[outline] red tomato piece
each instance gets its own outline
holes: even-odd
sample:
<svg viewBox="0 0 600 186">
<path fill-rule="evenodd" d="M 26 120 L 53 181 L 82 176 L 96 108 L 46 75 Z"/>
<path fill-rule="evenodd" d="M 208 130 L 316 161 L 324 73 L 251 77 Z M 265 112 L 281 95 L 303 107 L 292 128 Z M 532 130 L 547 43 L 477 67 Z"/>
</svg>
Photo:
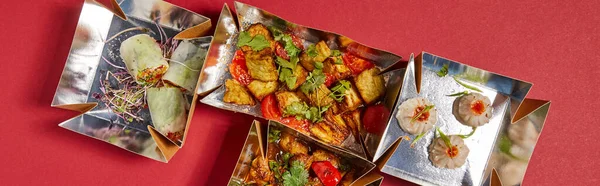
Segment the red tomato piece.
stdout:
<svg viewBox="0 0 600 186">
<path fill-rule="evenodd" d="M 323 73 L 327 76 L 326 77 L 324 84 L 328 87 L 330 87 L 336 80 L 336 78 L 332 75 L 328 73 Z"/>
<path fill-rule="evenodd" d="M 271 120 L 279 121 L 280 120 L 282 116 L 279 110 L 278 105 L 276 98 L 274 94 L 270 94 L 263 99 L 261 103 L 261 110 L 264 118 Z"/>
<path fill-rule="evenodd" d="M 303 43 L 302 39 L 301 39 L 294 35 L 290 34 L 291 37 L 294 45 L 299 49 L 302 50 L 304 50 L 303 44 L 301 43 Z"/>
<path fill-rule="evenodd" d="M 280 122 L 303 133 L 308 134 L 309 132 L 309 124 L 308 120 L 305 119 L 299 120 L 295 117 L 291 116 L 293 117 L 286 117 L 281 119 Z"/>
<path fill-rule="evenodd" d="M 234 58 L 229 66 L 230 74 L 231 72 L 232 77 L 242 84 L 246 86 L 247 85 L 252 81 L 252 79 L 249 74 L 247 69 L 246 62 L 243 52 L 241 50 L 237 50 L 235 54 Z"/>
<path fill-rule="evenodd" d="M 349 67 L 353 74 L 357 75 L 361 73 L 362 71 L 373 68 L 375 67 L 374 63 L 371 62 L 357 56 L 348 53 L 344 53 L 342 57 L 343 59 L 344 64 Z"/>
<path fill-rule="evenodd" d="M 289 60 L 289 56 L 288 56 L 287 52 L 281 44 L 282 43 L 276 42 L 275 47 L 275 51 L 276 55 L 286 60 Z"/>
<path fill-rule="evenodd" d="M 363 120 L 364 127 L 367 132 L 379 135 L 382 135 L 386 127 L 387 122 L 390 115 L 390 111 L 383 105 L 381 104 L 377 104 L 379 105 L 368 106 L 365 111 L 364 113 Z"/>
<path fill-rule="evenodd" d="M 342 178 L 341 175 L 337 169 L 328 161 L 320 161 L 316 162 L 313 162 L 311 166 L 311 167 L 321 182 L 324 186 L 335 186 L 340 182 Z"/>
</svg>

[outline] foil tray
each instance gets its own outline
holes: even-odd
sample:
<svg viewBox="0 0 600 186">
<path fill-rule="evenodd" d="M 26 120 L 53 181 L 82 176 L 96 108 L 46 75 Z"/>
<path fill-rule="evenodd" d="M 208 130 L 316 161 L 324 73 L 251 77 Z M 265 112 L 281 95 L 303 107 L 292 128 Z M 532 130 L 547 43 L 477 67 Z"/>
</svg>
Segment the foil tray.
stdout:
<svg viewBox="0 0 600 186">
<path fill-rule="evenodd" d="M 281 124 L 277 122 L 271 121 L 266 126 L 255 120 L 251 126 L 251 127 L 233 173 L 228 184 L 230 186 L 244 185 L 243 182 L 248 175 L 251 167 L 252 161 L 257 157 L 267 157 L 266 152 L 268 152 L 269 146 L 267 142 L 267 137 L 269 133 L 269 130 L 276 130 L 288 132 L 297 138 L 305 142 L 310 146 L 316 146 L 345 159 L 352 163 L 357 175 L 356 179 L 353 183 L 353 185 L 365 185 L 376 186 L 380 184 L 384 178 L 373 171 L 376 165 L 369 160 L 364 158 L 333 147 L 311 137 L 296 131 L 288 126 Z"/>
<path fill-rule="evenodd" d="M 51 106 L 81 112 L 82 114 L 59 124 L 63 128 L 100 140 L 104 141 L 132 152 L 162 162 L 167 162 L 183 144 L 196 101 L 197 95 L 192 92 L 185 96 L 188 104 L 187 122 L 182 141 L 173 142 L 153 128 L 148 109 L 143 109 L 139 116 L 145 120 L 138 122 L 126 122 L 108 109 L 105 105 L 94 98 L 92 94 L 100 92 L 99 86 L 101 76 L 108 71 L 114 72 L 117 68 L 104 61 L 110 61 L 114 64 L 124 66 L 118 52 L 121 42 L 131 36 L 142 33 L 148 34 L 158 41 L 165 41 L 169 38 L 173 38 L 172 42 L 190 41 L 196 47 L 208 50 L 212 37 L 199 37 L 206 33 L 210 27 L 210 22 L 208 18 L 163 1 L 155 0 L 124 0 L 119 2 L 111 1 L 113 9 L 91 0 L 86 0 L 83 5 L 76 31 L 67 60 L 52 102 Z M 162 38 L 164 34 L 168 38 Z"/>
<path fill-rule="evenodd" d="M 531 83 L 500 75 L 470 66 L 428 53 L 424 51 L 413 60 L 409 61 L 400 93 L 382 139 L 377 148 L 374 159 L 379 163 L 382 172 L 397 177 L 422 185 L 489 185 L 492 171 L 497 171 L 503 185 L 519 185 L 523 179 L 527 165 L 543 126 L 550 105 L 549 101 L 529 99 L 525 98 L 531 87 Z M 409 145 L 416 136 L 408 134 L 401 129 L 396 118 L 399 105 L 408 99 L 418 97 L 424 97 L 434 103 L 438 114 L 437 126 L 448 135 L 455 134 L 467 134 L 472 131 L 471 127 L 463 125 L 455 119 L 452 110 L 454 102 L 457 97 L 451 97 L 447 95 L 467 90 L 472 91 L 457 83 L 454 78 L 464 83 L 482 90 L 482 94 L 488 97 L 492 101 L 493 113 L 489 123 L 477 128 L 473 136 L 464 140 L 470 151 L 466 163 L 462 167 L 454 169 L 436 168 L 429 159 L 428 148 L 434 137 L 434 130 L 427 132 L 425 136 L 413 146 Z M 440 77 L 436 74 L 444 65 L 448 65 L 448 76 Z"/>
<path fill-rule="evenodd" d="M 263 118 L 259 104 L 251 106 L 238 105 L 224 102 L 223 97 L 225 92 L 224 81 L 233 78 L 228 71 L 228 65 L 231 63 L 235 53 L 238 33 L 252 24 L 260 23 L 290 32 L 300 38 L 304 39 L 304 45 L 314 44 L 321 40 L 325 40 L 331 49 L 339 49 L 342 45 L 341 40 L 348 44 L 343 44 L 347 50 L 360 57 L 370 60 L 380 69 L 385 70 L 392 67 L 400 61 L 401 57 L 391 53 L 363 45 L 348 38 L 334 33 L 311 28 L 299 25 L 289 22 L 266 11 L 240 2 L 235 2 L 235 9 L 237 13 L 238 26 L 236 23 L 235 18 L 226 3 L 224 6 L 217 24 L 212 44 L 204 67 L 202 71 L 199 88 L 197 93 L 201 95 L 207 95 L 200 102 L 219 108 Z M 404 72 L 403 70 L 392 70 L 384 74 L 387 90 L 382 102 L 387 108 L 391 110 L 399 92 Z M 367 158 L 367 152 L 365 152 L 362 146 L 362 142 L 357 141 L 351 134 L 343 143 L 340 148 Z M 365 137 L 362 138 L 376 138 L 377 143 L 380 137 L 375 136 Z"/>
</svg>

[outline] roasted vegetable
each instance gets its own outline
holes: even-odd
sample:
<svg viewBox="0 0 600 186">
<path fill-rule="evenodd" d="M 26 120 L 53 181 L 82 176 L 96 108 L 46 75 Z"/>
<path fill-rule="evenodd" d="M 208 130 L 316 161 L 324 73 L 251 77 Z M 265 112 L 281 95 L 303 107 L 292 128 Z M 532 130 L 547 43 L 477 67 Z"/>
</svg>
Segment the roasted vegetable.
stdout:
<svg viewBox="0 0 600 186">
<path fill-rule="evenodd" d="M 331 163 L 333 167 L 338 168 L 339 168 L 340 164 L 340 159 L 335 155 L 329 152 L 319 149 L 317 150 L 315 150 L 312 155 L 313 161 L 313 162 L 322 161 L 326 161 Z"/>
<path fill-rule="evenodd" d="M 297 96 L 295 92 L 283 91 L 282 91 L 275 93 L 275 94 L 281 113 L 285 113 L 286 110 L 288 106 L 296 102 L 301 102 L 301 99 Z"/>
<path fill-rule="evenodd" d="M 281 149 L 292 154 L 293 155 L 304 154 L 308 154 L 308 147 L 304 144 L 298 140 L 292 135 L 286 132 L 282 133 L 281 132 L 279 143 L 279 147 L 280 145 Z"/>
<path fill-rule="evenodd" d="M 338 103 L 339 108 L 341 113 L 342 112 L 351 111 L 355 110 L 363 104 L 363 102 L 358 93 L 357 90 L 356 86 L 351 86 L 349 89 L 345 90 L 342 102 Z M 340 112 L 335 112 L 338 113 Z"/>
<path fill-rule="evenodd" d="M 310 104 L 316 106 L 326 106 L 330 105 L 334 103 L 334 100 L 328 95 L 332 92 L 323 84 L 320 85 L 320 86 L 310 93 L 309 94 L 305 94 L 308 99 L 310 100 Z"/>
<path fill-rule="evenodd" d="M 278 86 L 278 82 L 276 81 L 265 82 L 257 80 L 253 80 L 247 87 L 250 92 L 259 100 L 261 100 L 266 96 L 273 93 L 277 90 Z"/>
<path fill-rule="evenodd" d="M 273 60 L 272 53 L 270 48 L 266 48 L 258 52 L 256 52 L 251 50 L 243 52 L 246 59 L 246 64 L 249 73 L 252 78 L 263 81 L 277 81 L 278 77 L 277 69 Z"/>
<path fill-rule="evenodd" d="M 258 35 L 262 35 L 270 44 L 271 49 L 274 49 L 274 40 L 270 32 L 267 27 L 262 24 L 258 23 L 252 25 L 246 29 L 250 36 L 254 37 Z"/>
<path fill-rule="evenodd" d="M 339 171 L 328 161 L 321 161 L 317 162 L 313 162 L 312 166 L 312 169 L 315 173 L 321 182 L 325 186 L 335 186 L 341 181 L 342 177 Z"/>
<path fill-rule="evenodd" d="M 330 49 L 324 41 L 320 41 L 315 45 L 310 45 L 305 52 L 304 51 L 300 57 L 300 62 L 304 68 L 308 70 L 309 71 L 313 71 L 315 68 L 315 63 L 318 62 L 322 63 L 322 62 L 330 56 L 331 56 L 331 51 Z"/>
<path fill-rule="evenodd" d="M 270 171 L 268 161 L 265 159 L 261 157 L 257 157 L 252 161 L 249 173 L 249 177 L 246 179 L 253 181 L 258 185 L 266 185 L 273 181 L 274 180 L 273 173 Z"/>
<path fill-rule="evenodd" d="M 346 138 L 349 135 L 348 130 L 340 130 L 336 125 L 326 121 L 322 121 L 314 124 L 310 127 L 311 134 L 322 141 L 334 145 L 340 145 Z"/>
<path fill-rule="evenodd" d="M 359 141 L 360 133 L 362 127 L 361 120 L 361 115 L 360 110 L 356 110 L 348 112 L 342 114 L 342 118 L 343 118 L 349 130 L 351 130 L 352 133 L 357 141 Z"/>
<path fill-rule="evenodd" d="M 341 55 L 336 57 L 330 57 L 326 59 L 323 63 L 324 66 L 323 71 L 324 73 L 331 74 L 336 80 L 340 80 L 345 79 L 351 76 L 352 72 L 347 66 L 343 64 Z M 336 51 L 338 50 L 333 50 Z"/>
<path fill-rule="evenodd" d="M 361 73 L 355 78 L 356 86 L 361 96 L 366 104 L 370 104 L 374 103 L 385 94 L 385 82 L 383 76 L 378 74 L 381 72 L 378 68 L 372 68 L 367 70 L 366 70 Z"/>
<path fill-rule="evenodd" d="M 225 83 L 225 87 L 226 89 L 223 100 L 224 102 L 237 104 L 244 105 L 255 105 L 255 102 L 253 98 L 248 92 L 245 87 L 243 87 L 240 83 L 235 80 L 231 79 L 227 79 Z"/>
</svg>

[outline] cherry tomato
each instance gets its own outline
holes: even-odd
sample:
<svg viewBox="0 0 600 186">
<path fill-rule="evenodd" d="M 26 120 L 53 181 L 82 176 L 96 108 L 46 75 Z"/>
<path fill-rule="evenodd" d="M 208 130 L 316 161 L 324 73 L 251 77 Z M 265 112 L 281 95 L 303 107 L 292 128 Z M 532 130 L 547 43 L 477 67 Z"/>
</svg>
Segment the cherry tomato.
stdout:
<svg viewBox="0 0 600 186">
<path fill-rule="evenodd" d="M 328 73 L 325 73 L 326 77 L 324 84 L 328 87 L 330 87 L 336 80 L 336 78 L 332 75 Z"/>
<path fill-rule="evenodd" d="M 311 166 L 311 167 L 321 182 L 324 186 L 335 186 L 340 182 L 342 178 L 340 172 L 328 161 L 319 161 L 317 162 L 313 162 Z"/>
<path fill-rule="evenodd" d="M 292 38 L 293 43 L 298 49 L 303 50 L 304 50 L 304 48 L 302 43 L 303 43 L 301 39 L 294 35 L 290 34 Z"/>
<path fill-rule="evenodd" d="M 279 110 L 276 98 L 274 94 L 270 94 L 264 98 L 263 99 L 261 103 L 261 110 L 264 118 L 271 120 L 279 121 L 280 120 L 282 116 Z"/>
<path fill-rule="evenodd" d="M 364 127 L 367 132 L 375 134 L 382 135 L 386 127 L 387 122 L 390 115 L 390 111 L 383 105 L 381 104 L 377 104 L 379 105 L 375 105 L 369 106 L 367 107 L 364 113 L 363 119 L 363 123 Z"/>
<path fill-rule="evenodd" d="M 299 120 L 295 117 L 291 116 L 292 117 L 286 117 L 281 119 L 279 122 L 297 130 L 303 133 L 308 134 L 309 132 L 309 124 L 308 120 L 305 119 Z"/>
<path fill-rule="evenodd" d="M 286 60 L 289 60 L 289 56 L 288 56 L 287 52 L 281 44 L 282 43 L 276 42 L 275 47 L 275 51 L 276 55 Z"/>
<path fill-rule="evenodd" d="M 247 69 L 246 62 L 243 52 L 240 50 L 236 51 L 236 52 L 233 60 L 229 67 L 230 72 L 234 79 L 235 79 L 240 83 L 246 86 L 247 85 L 252 81 L 252 79 L 249 74 Z"/>
<path fill-rule="evenodd" d="M 357 75 L 361 73 L 362 71 L 375 67 L 374 63 L 371 62 L 359 57 L 348 53 L 344 53 L 342 57 L 343 59 L 344 64 L 349 67 L 353 74 Z"/>
</svg>

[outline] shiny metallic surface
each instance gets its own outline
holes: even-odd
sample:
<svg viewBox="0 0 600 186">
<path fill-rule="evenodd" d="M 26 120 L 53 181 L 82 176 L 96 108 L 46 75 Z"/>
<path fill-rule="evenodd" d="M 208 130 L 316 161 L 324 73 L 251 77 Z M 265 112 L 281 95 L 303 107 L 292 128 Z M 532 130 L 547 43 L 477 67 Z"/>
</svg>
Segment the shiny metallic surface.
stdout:
<svg viewBox="0 0 600 186">
<path fill-rule="evenodd" d="M 259 105 L 249 106 L 226 103 L 222 100 L 225 92 L 225 87 L 220 85 L 224 84 L 225 80 L 232 78 L 227 67 L 231 62 L 235 53 L 238 33 L 236 24 L 226 4 L 221 13 L 215 32 L 214 38 L 203 73 L 198 93 L 201 94 L 213 89 L 215 90 L 202 99 L 201 102 L 218 108 L 251 115 L 262 118 L 263 116 Z M 235 6 L 237 13 L 238 22 L 242 31 L 251 24 L 260 23 L 280 29 L 288 31 L 303 39 L 305 47 L 318 41 L 323 40 L 333 49 L 344 47 L 348 50 L 359 56 L 373 61 L 379 69 L 384 69 L 399 61 L 401 57 L 388 52 L 372 48 L 351 40 L 343 36 L 333 33 L 310 28 L 286 21 L 270 13 L 255 7 L 242 3 L 236 2 Z M 404 71 L 393 71 L 384 75 L 388 89 L 384 102 L 388 108 L 391 108 L 400 90 L 401 80 L 404 75 Z M 342 148 L 364 156 L 365 153 L 358 142 L 354 141 L 353 143 L 347 142 L 342 145 Z"/>
<path fill-rule="evenodd" d="M 497 161 L 491 160 L 492 153 L 498 151 L 499 137 L 506 135 L 506 127 L 511 125 L 512 107 L 516 104 L 520 104 L 531 87 L 530 83 L 517 80 L 472 67 L 424 52 L 420 57 L 422 57 L 421 89 L 417 93 L 415 74 L 419 59 L 415 62 L 411 61 L 408 66 L 401 92 L 382 140 L 377 149 L 375 160 L 381 158 L 383 154 L 398 138 L 410 137 L 409 141 L 403 140 L 383 167 L 382 172 L 422 185 L 483 185 L 488 178 L 491 169 L 499 166 L 489 166 Z M 436 124 L 446 135 L 467 134 L 473 129 L 458 122 L 452 112 L 454 103 L 457 98 L 446 96 L 457 92 L 468 90 L 457 82 L 451 77 L 455 77 L 463 82 L 481 89 L 483 94 L 492 101 L 493 113 L 489 123 L 477 128 L 476 132 L 469 138 L 465 139 L 465 143 L 470 150 L 466 164 L 459 168 L 454 169 L 436 168 L 429 159 L 428 147 L 434 137 L 433 129 L 412 147 L 409 145 L 416 136 L 408 134 L 401 129 L 396 118 L 397 108 L 400 104 L 408 99 L 416 97 L 424 97 L 434 103 L 438 114 L 438 120 Z M 449 64 L 449 75 L 440 78 L 437 73 L 444 64 Z M 522 181 L 522 176 L 518 179 Z"/>
<path fill-rule="evenodd" d="M 134 34 L 147 33 L 159 41 L 164 41 L 157 26 L 152 20 L 156 20 L 167 36 L 171 37 L 189 27 L 208 21 L 210 19 L 162 1 L 134 0 L 124 0 L 119 2 L 128 19 L 124 20 L 115 15 L 111 11 L 92 1 L 86 1 L 83 5 L 73 42 L 51 106 L 80 111 L 87 111 L 75 105 L 90 105 L 99 102 L 92 95 L 100 92 L 100 80 L 107 71 L 113 72 L 118 69 L 104 61 L 110 61 L 118 66 L 124 66 L 118 51 L 121 42 Z M 97 106 L 77 117 L 64 122 L 58 126 L 107 142 L 133 152 L 156 160 L 165 162 L 166 160 L 156 148 L 156 144 L 149 134 L 147 126 L 152 125 L 148 109 L 143 109 L 139 116 L 145 120 L 138 122 L 126 122 L 115 115 L 101 102 Z M 193 38 L 193 43 L 207 50 L 212 37 Z M 187 96 L 188 104 L 192 103 L 193 93 Z"/>
</svg>

